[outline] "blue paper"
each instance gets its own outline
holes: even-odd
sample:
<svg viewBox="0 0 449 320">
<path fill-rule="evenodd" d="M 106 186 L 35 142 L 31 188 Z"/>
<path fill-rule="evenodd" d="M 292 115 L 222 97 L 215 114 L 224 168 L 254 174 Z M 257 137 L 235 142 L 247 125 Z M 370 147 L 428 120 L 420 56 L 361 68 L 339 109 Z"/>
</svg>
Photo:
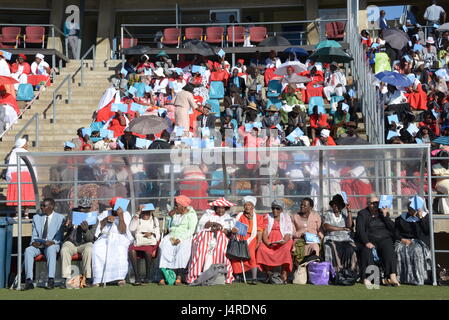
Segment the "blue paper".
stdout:
<svg viewBox="0 0 449 320">
<path fill-rule="evenodd" d="M 116 202 L 113 210 L 115 211 L 118 210 L 119 207 L 123 209 L 121 210 L 125 211 L 123 212 L 127 211 L 127 208 L 130 202 L 130 200 L 123 198 L 118 198 Z"/>
<path fill-rule="evenodd" d="M 379 201 L 379 209 L 386 208 L 392 209 L 393 205 L 393 196 L 391 195 L 381 195 Z"/>
<path fill-rule="evenodd" d="M 407 29 L 406 25 L 403 25 L 402 27 L 403 31 L 407 33 L 408 31 L 408 27 Z"/>
<path fill-rule="evenodd" d="M 210 131 L 209 127 L 205 127 L 201 128 L 202 137 L 203 136 L 210 136 Z"/>
<path fill-rule="evenodd" d="M 346 192 L 342 191 L 341 194 L 343 198 L 345 204 L 348 204 L 348 198 Z"/>
<path fill-rule="evenodd" d="M 78 226 L 84 221 L 85 221 L 90 225 L 95 225 L 97 222 L 98 213 L 97 211 L 84 213 L 86 212 L 81 212 L 73 211 L 72 216 L 72 224 L 76 226 Z"/>
<path fill-rule="evenodd" d="M 148 93 L 152 92 L 153 91 L 151 86 L 147 85 L 145 87 L 145 92 Z"/>
<path fill-rule="evenodd" d="M 144 204 L 141 210 L 142 211 L 150 211 L 155 210 L 155 208 L 153 204 L 151 203 L 146 203 L 148 204 Z"/>
<path fill-rule="evenodd" d="M 124 113 L 127 113 L 128 111 L 128 105 L 123 103 L 113 103 L 111 107 L 111 111 L 113 112 L 117 112 L 120 111 Z"/>
<path fill-rule="evenodd" d="M 423 144 L 423 140 L 419 138 L 415 138 L 416 143 L 419 144 Z"/>
<path fill-rule="evenodd" d="M 136 103 L 132 103 L 131 106 L 131 110 L 137 112 L 141 114 L 144 114 L 146 112 L 147 108 L 147 107 Z"/>
<path fill-rule="evenodd" d="M 396 122 L 394 123 L 399 124 L 399 120 L 397 115 L 395 114 L 393 115 L 388 116 L 388 123 L 391 124 L 393 123 L 391 122 Z"/>
<path fill-rule="evenodd" d="M 201 66 L 197 65 L 193 65 L 192 67 L 192 71 L 190 72 L 195 73 L 200 73 L 200 70 Z"/>
<path fill-rule="evenodd" d="M 421 210 L 419 209 L 424 209 L 424 200 L 420 197 L 416 195 L 415 196 L 409 199 L 411 203 L 410 202 L 410 207 L 416 211 Z"/>
<path fill-rule="evenodd" d="M 92 129 L 90 128 L 83 128 L 82 131 L 83 138 L 85 135 L 91 136 L 92 132 Z"/>
<path fill-rule="evenodd" d="M 184 135 L 184 128 L 180 126 L 175 126 L 174 130 L 176 135 L 177 136 L 179 137 Z"/>
<path fill-rule="evenodd" d="M 245 131 L 247 132 L 251 132 L 251 131 L 253 128 L 254 127 L 252 123 L 246 123 L 245 126 Z"/>
<path fill-rule="evenodd" d="M 134 86 L 131 86 L 130 88 L 129 86 L 128 93 L 134 95 L 137 91 L 137 90 Z"/>
<path fill-rule="evenodd" d="M 256 91 L 259 92 L 262 90 L 262 85 L 256 85 Z"/>
<path fill-rule="evenodd" d="M 348 93 L 348 94 L 351 98 L 355 97 L 355 93 L 353 89 L 351 88 Z"/>
<path fill-rule="evenodd" d="M 419 128 L 415 125 L 416 124 L 410 123 L 407 128 L 407 130 L 412 136 L 416 135 L 419 131 Z"/>
<path fill-rule="evenodd" d="M 100 137 L 103 138 L 113 139 L 114 137 L 114 132 L 112 130 L 104 129 L 100 129 Z"/>
<path fill-rule="evenodd" d="M 304 133 L 300 128 L 297 128 L 289 134 L 286 138 L 288 140 L 293 143 L 297 142 L 297 138 L 303 137 Z"/>
<path fill-rule="evenodd" d="M 242 236 L 246 236 L 248 230 L 248 226 L 247 225 L 242 223 L 239 221 L 238 220 L 235 224 L 235 228 L 239 229 L 238 230 L 237 234 Z"/>
<path fill-rule="evenodd" d="M 388 133 L 387 138 L 387 140 L 389 140 L 394 137 L 399 136 L 399 134 L 395 131 L 391 131 L 391 129 Z"/>
<path fill-rule="evenodd" d="M 348 112 L 349 110 L 349 105 L 345 103 L 342 103 L 342 111 Z"/>
<path fill-rule="evenodd" d="M 253 128 L 254 127 L 261 129 L 262 127 L 262 123 L 260 122 L 254 122 L 253 124 Z"/>
<path fill-rule="evenodd" d="M 117 140 L 117 145 L 121 148 L 119 149 L 123 149 L 121 150 L 125 149 L 124 144 L 119 140 Z"/>
<path fill-rule="evenodd" d="M 128 71 L 126 69 L 122 68 L 120 72 L 120 73 L 124 75 L 124 77 L 126 77 L 128 73 Z"/>
<path fill-rule="evenodd" d="M 435 29 L 436 27 L 437 29 L 441 26 L 439 24 L 435 24 L 433 25 Z"/>
<path fill-rule="evenodd" d="M 85 159 L 84 162 L 89 165 L 90 165 L 90 166 L 95 164 L 96 162 L 96 161 L 95 157 L 89 157 Z"/>
<path fill-rule="evenodd" d="M 163 108 L 159 108 L 158 110 L 158 114 L 161 118 L 163 114 L 167 112 L 167 109 Z"/>
<path fill-rule="evenodd" d="M 282 126 L 279 124 L 277 124 L 276 127 L 278 130 L 283 131 Z"/>
<path fill-rule="evenodd" d="M 145 68 L 144 71 L 144 75 L 146 75 L 151 76 L 153 73 L 152 69 L 148 68 Z"/>
<path fill-rule="evenodd" d="M 423 48 L 424 47 L 420 44 L 415 44 L 413 47 L 413 51 L 421 51 Z"/>
<path fill-rule="evenodd" d="M 69 141 L 65 142 L 64 146 L 67 147 L 74 149 L 76 146 L 75 144 Z"/>
<path fill-rule="evenodd" d="M 137 148 L 144 149 L 149 149 L 147 148 L 151 145 L 152 141 L 145 139 L 140 138 L 136 138 L 136 142 L 135 145 Z"/>
<path fill-rule="evenodd" d="M 11 60 L 12 56 L 13 55 L 9 52 L 2 49 L 0 51 L 2 51 L 3 55 L 3 56 L 5 59 L 6 60 Z"/>
<path fill-rule="evenodd" d="M 318 235 L 312 233 L 306 232 L 305 233 L 305 239 L 306 243 L 319 243 L 321 242 L 319 237 L 318 236 Z"/>
<path fill-rule="evenodd" d="M 221 57 L 225 56 L 225 51 L 222 49 L 220 49 L 217 54 Z"/>
</svg>

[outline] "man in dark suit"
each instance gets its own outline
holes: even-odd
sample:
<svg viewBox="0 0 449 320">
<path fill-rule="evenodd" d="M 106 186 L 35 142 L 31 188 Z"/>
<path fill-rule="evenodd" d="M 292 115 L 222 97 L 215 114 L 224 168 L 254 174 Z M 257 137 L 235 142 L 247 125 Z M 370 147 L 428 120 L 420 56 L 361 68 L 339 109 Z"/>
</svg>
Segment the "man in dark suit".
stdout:
<svg viewBox="0 0 449 320">
<path fill-rule="evenodd" d="M 239 69 L 233 69 L 231 78 L 229 79 L 228 84 L 228 92 L 230 93 L 232 88 L 235 87 L 237 87 L 239 91 L 241 97 L 244 97 L 246 92 L 246 84 L 244 78 L 238 76 L 239 71 L 237 70 Z"/>
<path fill-rule="evenodd" d="M 60 249 L 60 244 L 63 238 L 64 220 L 65 220 L 64 215 L 54 212 L 55 202 L 53 198 L 45 198 L 41 204 L 41 208 L 42 214 L 37 214 L 33 217 L 32 226 L 32 235 L 31 244 L 25 251 L 25 259 L 24 259 L 26 278 L 26 282 L 24 290 L 34 289 L 33 280 L 33 276 L 34 258 L 41 254 L 45 254 L 47 260 L 48 276 L 47 289 L 54 289 L 54 280 L 56 268 L 57 254 Z"/>
<path fill-rule="evenodd" d="M 211 105 L 210 104 L 206 104 L 199 110 L 202 114 L 197 117 L 197 128 L 200 129 L 206 127 L 210 129 L 215 129 L 215 123 L 216 119 L 215 115 L 210 113 L 211 109 Z"/>
<path fill-rule="evenodd" d="M 223 105 L 224 103 L 225 111 L 226 115 L 236 119 L 238 123 L 239 127 L 240 126 L 243 120 L 243 110 L 245 106 L 245 102 L 244 101 L 241 97 L 239 93 L 239 89 L 233 86 L 230 90 L 230 96 L 226 96 L 225 95 Z"/>
</svg>

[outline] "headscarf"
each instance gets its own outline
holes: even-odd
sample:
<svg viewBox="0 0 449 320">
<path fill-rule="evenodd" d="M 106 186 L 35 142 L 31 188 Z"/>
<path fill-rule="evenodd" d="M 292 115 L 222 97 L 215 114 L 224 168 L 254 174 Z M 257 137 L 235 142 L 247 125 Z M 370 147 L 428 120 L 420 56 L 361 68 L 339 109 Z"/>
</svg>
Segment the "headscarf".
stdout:
<svg viewBox="0 0 449 320">
<path fill-rule="evenodd" d="M 251 196 L 245 196 L 243 199 L 243 203 L 245 204 L 245 203 L 250 202 L 254 205 L 252 206 L 256 206 L 257 200 L 255 197 Z"/>
<path fill-rule="evenodd" d="M 16 140 L 14 147 L 17 148 L 22 148 L 27 142 L 27 140 L 23 138 L 20 138 Z"/>
<path fill-rule="evenodd" d="M 175 197 L 175 202 L 181 206 L 186 207 L 190 206 L 190 205 L 192 201 L 190 198 L 184 195 L 180 195 L 180 196 Z"/>
<path fill-rule="evenodd" d="M 113 208 L 114 207 L 116 202 L 119 197 L 115 197 L 110 200 L 109 205 Z"/>
</svg>

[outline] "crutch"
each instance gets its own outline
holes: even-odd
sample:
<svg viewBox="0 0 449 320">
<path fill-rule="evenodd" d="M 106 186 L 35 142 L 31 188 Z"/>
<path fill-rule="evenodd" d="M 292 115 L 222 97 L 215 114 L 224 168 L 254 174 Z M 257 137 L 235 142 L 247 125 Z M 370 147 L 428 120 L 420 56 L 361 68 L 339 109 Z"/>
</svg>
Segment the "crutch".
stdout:
<svg viewBox="0 0 449 320">
<path fill-rule="evenodd" d="M 107 263 L 108 252 L 109 244 L 109 240 L 110 232 L 108 232 L 107 235 L 107 240 L 106 238 L 107 243 L 106 248 L 106 253 L 104 265 L 103 272 L 102 276 L 101 283 L 103 283 L 103 288 L 105 288 L 106 287 L 105 274 Z"/>
</svg>

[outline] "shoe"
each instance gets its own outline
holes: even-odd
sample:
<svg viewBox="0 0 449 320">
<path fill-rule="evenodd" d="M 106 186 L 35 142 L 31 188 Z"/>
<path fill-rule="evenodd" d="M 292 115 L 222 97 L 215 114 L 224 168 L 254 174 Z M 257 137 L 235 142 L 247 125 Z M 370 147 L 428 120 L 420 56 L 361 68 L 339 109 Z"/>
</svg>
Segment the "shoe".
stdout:
<svg viewBox="0 0 449 320">
<path fill-rule="evenodd" d="M 29 290 L 34 289 L 34 285 L 32 281 L 33 280 L 27 279 L 25 284 L 25 288 L 24 286 L 23 290 Z"/>
<path fill-rule="evenodd" d="M 117 286 L 121 287 L 126 285 L 126 281 L 125 280 L 121 280 L 117 282 Z"/>
<path fill-rule="evenodd" d="M 52 278 L 48 278 L 47 285 L 45 288 L 49 290 L 50 290 L 54 289 L 55 285 L 54 284 L 54 279 Z"/>
<path fill-rule="evenodd" d="M 141 281 L 136 281 L 131 285 L 136 286 L 141 286 L 142 285 Z"/>
<path fill-rule="evenodd" d="M 64 284 L 61 286 L 59 287 L 62 289 L 72 289 L 72 288 L 69 284 L 69 279 L 67 279 L 69 278 L 65 279 Z"/>
<path fill-rule="evenodd" d="M 251 280 L 247 282 L 248 284 L 253 285 L 257 285 L 257 280 Z"/>
<path fill-rule="evenodd" d="M 141 283 L 142 285 L 146 285 L 151 283 L 151 280 L 147 279 L 144 279 Z"/>
<path fill-rule="evenodd" d="M 165 285 L 166 285 L 165 280 L 163 279 L 159 281 L 158 285 L 162 285 L 160 286 Z"/>
</svg>

